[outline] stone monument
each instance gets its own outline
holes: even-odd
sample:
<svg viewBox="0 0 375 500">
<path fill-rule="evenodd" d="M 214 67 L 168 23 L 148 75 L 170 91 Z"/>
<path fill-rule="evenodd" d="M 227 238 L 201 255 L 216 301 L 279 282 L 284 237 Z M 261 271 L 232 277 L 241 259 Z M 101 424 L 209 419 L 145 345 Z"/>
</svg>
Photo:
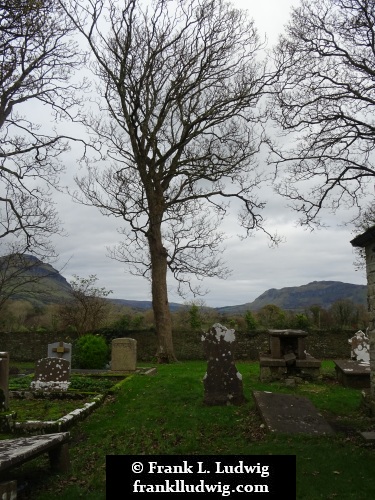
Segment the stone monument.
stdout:
<svg viewBox="0 0 375 500">
<path fill-rule="evenodd" d="M 112 340 L 111 363 L 111 371 L 129 371 L 131 372 L 136 370 L 137 354 L 137 340 L 130 338 L 118 338 Z"/>
<path fill-rule="evenodd" d="M 204 403 L 208 405 L 228 405 L 232 404 L 237 405 L 244 403 L 245 399 L 243 392 L 242 376 L 236 368 L 233 357 L 233 344 L 235 340 L 235 330 L 230 330 L 218 323 L 212 326 L 210 330 L 202 336 L 203 347 L 207 358 L 207 370 L 203 380 L 204 388 Z"/>
<path fill-rule="evenodd" d="M 348 340 L 348 341 L 351 346 L 351 359 L 360 363 L 365 364 L 369 364 L 370 360 L 369 342 L 369 338 L 365 334 L 363 331 L 359 330 L 352 338 Z"/>
<path fill-rule="evenodd" d="M 260 353 L 260 380 L 265 381 L 286 380 L 299 378 L 306 379 L 314 379 L 318 378 L 320 371 L 321 361 L 314 358 L 306 352 L 306 339 L 308 332 L 302 330 L 286 329 L 284 330 L 269 330 L 269 350 L 265 353 Z"/>
</svg>

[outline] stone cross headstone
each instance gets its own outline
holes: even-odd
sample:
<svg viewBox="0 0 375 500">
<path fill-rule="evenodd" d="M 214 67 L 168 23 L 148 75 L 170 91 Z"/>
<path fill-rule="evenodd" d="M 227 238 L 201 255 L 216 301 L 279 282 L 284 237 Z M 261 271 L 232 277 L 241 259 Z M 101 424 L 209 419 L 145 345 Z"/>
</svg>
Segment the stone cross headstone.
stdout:
<svg viewBox="0 0 375 500">
<path fill-rule="evenodd" d="M 54 357 L 62 359 L 68 360 L 71 366 L 72 348 L 72 344 L 61 341 L 62 342 L 56 342 L 49 344 L 48 345 L 48 351 L 47 356 L 52 358 Z"/>
<path fill-rule="evenodd" d="M 365 364 L 369 364 L 370 360 L 369 339 L 363 331 L 359 330 L 352 338 L 347 341 L 351 344 L 351 359 L 360 363 Z"/>
<path fill-rule="evenodd" d="M 112 340 L 111 361 L 111 371 L 136 371 L 137 353 L 137 340 L 130 338 L 118 338 Z"/>
<path fill-rule="evenodd" d="M 233 344 L 235 340 L 234 330 L 230 330 L 218 323 L 212 326 L 210 330 L 202 336 L 203 347 L 207 358 L 207 370 L 203 380 L 204 388 L 204 403 L 208 405 L 228 405 L 232 404 L 237 405 L 244 403 L 245 399 L 243 392 L 242 376 L 236 368 L 233 357 Z"/>
<path fill-rule="evenodd" d="M 70 364 L 68 360 L 57 358 L 51 358 L 50 357 L 39 359 L 36 363 L 34 379 L 30 386 L 32 390 L 39 390 L 48 392 L 51 391 L 66 391 L 70 384 L 69 380 L 70 368 Z"/>
<path fill-rule="evenodd" d="M 4 411 L 9 409 L 9 352 L 0 352 L 0 411 Z"/>
</svg>

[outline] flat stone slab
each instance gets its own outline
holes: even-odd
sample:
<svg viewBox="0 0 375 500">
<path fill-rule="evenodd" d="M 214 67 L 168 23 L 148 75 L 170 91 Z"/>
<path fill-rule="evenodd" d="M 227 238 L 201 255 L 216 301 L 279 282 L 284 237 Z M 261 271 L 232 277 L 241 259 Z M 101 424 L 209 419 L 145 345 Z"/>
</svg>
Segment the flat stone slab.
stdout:
<svg viewBox="0 0 375 500">
<path fill-rule="evenodd" d="M 370 375 L 370 364 L 363 364 L 353 360 L 334 360 L 334 364 L 348 376 L 363 375 Z"/>
<path fill-rule="evenodd" d="M 61 432 L 63 433 L 50 434 L 7 440 L 0 440 L 0 471 L 3 471 L 14 466 L 19 465 L 32 458 L 46 452 L 51 452 L 52 450 L 60 448 L 68 442 L 70 434 L 67 432 Z"/>
<path fill-rule="evenodd" d="M 333 429 L 319 413 L 309 399 L 298 396 L 261 391 L 253 391 L 253 395 L 255 400 L 256 405 L 269 431 L 292 434 L 298 433 L 314 435 L 330 435 L 334 434 Z"/>
<path fill-rule="evenodd" d="M 368 442 L 375 443 L 375 433 L 374 431 L 371 431 L 367 432 L 360 432 L 360 434 L 366 442 Z"/>
<path fill-rule="evenodd" d="M 334 360 L 336 375 L 337 379 L 340 383 L 346 387 L 356 388 L 361 389 L 370 387 L 370 376 L 371 370 L 369 364 L 365 364 L 352 360 Z"/>
</svg>

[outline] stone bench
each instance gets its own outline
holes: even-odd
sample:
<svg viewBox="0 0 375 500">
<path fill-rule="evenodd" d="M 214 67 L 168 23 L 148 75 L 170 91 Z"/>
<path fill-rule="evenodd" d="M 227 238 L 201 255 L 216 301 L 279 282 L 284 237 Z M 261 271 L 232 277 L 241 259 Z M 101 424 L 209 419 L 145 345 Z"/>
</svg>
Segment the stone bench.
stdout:
<svg viewBox="0 0 375 500">
<path fill-rule="evenodd" d="M 12 468 L 22 464 L 44 453 L 48 453 L 51 467 L 54 470 L 61 472 L 67 472 L 70 466 L 68 444 L 70 432 L 63 432 L 61 433 L 49 434 L 6 440 L 0 440 L 0 474 Z M 6 494 L 9 487 L 9 481 L 6 483 L 0 483 L 0 498 L 3 498 L 2 494 Z"/>
</svg>

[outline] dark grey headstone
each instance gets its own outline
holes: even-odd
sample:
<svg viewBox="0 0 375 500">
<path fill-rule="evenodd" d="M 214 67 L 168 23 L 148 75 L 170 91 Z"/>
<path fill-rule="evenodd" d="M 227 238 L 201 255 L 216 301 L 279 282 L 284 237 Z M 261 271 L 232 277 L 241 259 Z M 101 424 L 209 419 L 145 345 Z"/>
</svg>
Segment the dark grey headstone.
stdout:
<svg viewBox="0 0 375 500">
<path fill-rule="evenodd" d="M 229 330 L 225 327 L 219 324 L 215 324 L 209 331 L 202 336 L 203 347 L 207 358 L 207 371 L 203 379 L 204 389 L 204 403 L 208 405 L 227 405 L 231 404 L 238 405 L 245 402 L 243 391 L 242 375 L 238 371 L 235 365 L 233 357 L 233 350 L 235 338 L 234 330 Z"/>
<path fill-rule="evenodd" d="M 44 358 L 37 361 L 35 371 L 34 380 L 31 384 L 31 388 L 34 390 L 53 391 L 60 390 L 67 390 L 69 384 L 70 362 L 67 360 L 60 358 Z"/>
</svg>

